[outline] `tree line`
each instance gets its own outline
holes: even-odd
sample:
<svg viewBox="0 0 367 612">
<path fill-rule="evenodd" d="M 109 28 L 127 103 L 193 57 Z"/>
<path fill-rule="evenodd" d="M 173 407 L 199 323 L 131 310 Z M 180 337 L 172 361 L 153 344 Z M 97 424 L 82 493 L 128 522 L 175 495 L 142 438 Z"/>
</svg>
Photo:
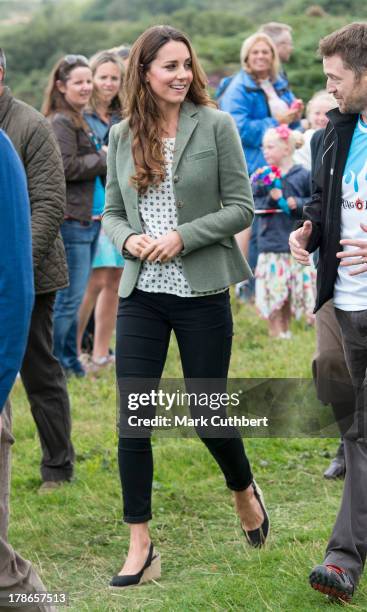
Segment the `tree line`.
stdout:
<svg viewBox="0 0 367 612">
<path fill-rule="evenodd" d="M 360 20 L 362 16 L 325 14 L 322 10 L 307 14 L 303 10 L 309 0 L 285 0 L 284 7 L 291 4 L 303 8 L 288 14 L 285 10 L 263 11 L 254 18 L 246 14 L 253 5 L 255 0 L 245 3 L 241 0 L 241 5 L 247 9 L 235 11 L 239 0 L 228 0 L 225 10 L 220 10 L 215 0 L 211 0 L 209 9 L 209 0 L 134 0 L 134 4 L 127 0 L 93 0 L 81 5 L 72 0 L 43 0 L 40 10 L 36 12 L 29 23 L 15 26 L 0 26 L 1 46 L 5 49 L 8 60 L 8 71 L 7 80 L 15 95 L 40 109 L 48 74 L 57 58 L 67 53 L 81 53 L 89 57 L 98 50 L 126 43 L 130 44 L 149 26 L 158 23 L 166 23 L 188 32 L 213 87 L 221 77 L 239 70 L 239 51 L 244 38 L 254 32 L 262 22 L 274 19 L 288 23 L 293 28 L 295 51 L 286 69 L 293 89 L 297 96 L 307 101 L 315 91 L 324 87 L 324 80 L 321 63 L 316 52 L 319 38 L 353 20 Z M 335 5 L 337 14 L 345 0 L 328 0 L 328 5 Z M 274 6 L 274 0 L 262 0 L 262 6 Z M 125 19 L 116 19 L 121 14 Z"/>
</svg>

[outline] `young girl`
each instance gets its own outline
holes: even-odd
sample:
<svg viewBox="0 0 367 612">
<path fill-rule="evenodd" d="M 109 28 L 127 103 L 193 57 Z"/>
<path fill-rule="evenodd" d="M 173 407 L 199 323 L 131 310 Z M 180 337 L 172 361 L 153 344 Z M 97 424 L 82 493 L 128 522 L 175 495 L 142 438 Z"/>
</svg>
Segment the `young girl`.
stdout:
<svg viewBox="0 0 367 612">
<path fill-rule="evenodd" d="M 303 146 L 299 148 L 294 152 L 293 159 L 294 163 L 303 165 L 307 170 L 311 170 L 311 140 L 313 135 L 317 130 L 324 129 L 328 122 L 327 112 L 336 107 L 336 101 L 334 97 L 325 90 L 321 90 L 315 93 L 307 105 L 306 111 L 306 115 L 308 127 L 304 133 L 304 141 Z"/>
<path fill-rule="evenodd" d="M 258 234 L 259 256 L 256 272 L 256 304 L 261 314 L 269 323 L 269 336 L 277 338 L 290 338 L 289 324 L 292 315 L 298 319 L 303 315 L 311 317 L 314 305 L 311 272 L 305 267 L 297 263 L 290 255 L 288 240 L 296 219 L 301 218 L 304 203 L 310 196 L 310 173 L 300 165 L 294 165 L 292 157 L 301 135 L 284 124 L 266 131 L 263 141 L 264 158 L 271 168 L 272 173 L 268 174 L 270 167 L 259 169 L 252 177 L 255 206 L 259 220 Z M 280 177 L 274 185 L 274 173 Z"/>
</svg>

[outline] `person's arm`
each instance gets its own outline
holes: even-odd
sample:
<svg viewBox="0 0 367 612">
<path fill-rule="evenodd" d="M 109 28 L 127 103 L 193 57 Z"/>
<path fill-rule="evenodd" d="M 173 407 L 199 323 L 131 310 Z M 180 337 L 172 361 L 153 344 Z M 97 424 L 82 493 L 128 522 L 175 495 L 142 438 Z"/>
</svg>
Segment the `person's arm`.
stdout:
<svg viewBox="0 0 367 612">
<path fill-rule="evenodd" d="M 279 208 L 276 200 L 271 197 L 269 193 L 269 189 L 264 186 L 256 183 L 253 187 L 253 194 L 254 200 L 255 210 L 274 209 Z"/>
<path fill-rule="evenodd" d="M 132 235 L 137 233 L 129 223 L 123 198 L 121 192 L 118 180 L 116 162 L 117 143 L 119 136 L 119 125 L 111 128 L 109 135 L 109 144 L 107 158 L 107 175 L 105 205 L 102 220 L 103 229 L 109 237 L 119 252 L 122 253 L 123 248 L 127 239 Z"/>
<path fill-rule="evenodd" d="M 41 119 L 31 132 L 28 139 L 24 144 L 23 162 L 26 171 L 31 210 L 31 219 L 33 250 L 33 260 L 35 270 L 40 265 L 43 259 L 48 253 L 56 238 L 64 217 L 65 205 L 65 182 L 63 166 L 58 144 L 50 126 L 45 119 Z"/>
<path fill-rule="evenodd" d="M 78 148 L 77 130 L 69 118 L 60 114 L 58 114 L 50 120 L 60 147 L 63 162 L 65 177 L 66 181 L 74 181 L 91 180 L 98 176 L 104 176 L 106 172 L 106 154 L 105 149 L 95 150 L 85 154 L 81 154 Z"/>
<path fill-rule="evenodd" d="M 301 179 L 300 192 L 304 195 L 300 196 L 294 196 L 288 199 L 292 199 L 295 203 L 295 207 L 292 211 L 292 215 L 299 219 L 303 218 L 302 217 L 305 205 L 310 203 L 311 196 L 310 185 L 311 182 L 310 177 L 310 173 L 304 169 Z"/>
<path fill-rule="evenodd" d="M 184 244 L 183 256 L 196 249 L 218 242 L 223 239 L 232 236 L 250 226 L 254 215 L 252 194 L 245 160 L 240 140 L 233 119 L 226 113 L 220 113 L 216 127 L 216 141 L 218 156 L 219 187 L 222 206 L 217 212 L 207 214 L 192 221 L 178 226 L 177 230 Z"/>
<path fill-rule="evenodd" d="M 0 191 L 7 195 L 2 199 L 1 212 L 0 235 L 0 414 L 20 367 L 25 349 L 34 296 L 31 242 L 30 215 L 30 207 L 27 192 L 26 177 L 21 163 L 9 139 L 0 130 Z"/>
</svg>

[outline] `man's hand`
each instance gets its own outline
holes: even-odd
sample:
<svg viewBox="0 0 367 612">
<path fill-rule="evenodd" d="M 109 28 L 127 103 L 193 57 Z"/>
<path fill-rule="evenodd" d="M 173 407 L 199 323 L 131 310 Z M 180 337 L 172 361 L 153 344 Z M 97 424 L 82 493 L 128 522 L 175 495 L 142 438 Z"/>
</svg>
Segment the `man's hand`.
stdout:
<svg viewBox="0 0 367 612">
<path fill-rule="evenodd" d="M 129 252 L 132 255 L 141 259 L 145 259 L 146 258 L 141 256 L 143 252 L 149 244 L 153 243 L 153 238 L 145 234 L 134 234 L 129 236 L 125 242 L 123 248 Z"/>
<path fill-rule="evenodd" d="M 157 262 L 164 263 L 169 261 L 179 253 L 182 251 L 184 245 L 182 239 L 177 231 L 173 230 L 153 241 L 143 250 L 140 256 L 141 259 L 146 259 L 151 262 Z"/>
<path fill-rule="evenodd" d="M 289 244 L 291 253 L 296 260 L 300 263 L 304 265 L 310 265 L 309 253 L 305 250 L 312 232 L 312 222 L 308 220 L 304 222 L 302 227 L 294 231 L 290 235 L 289 240 Z"/>
<path fill-rule="evenodd" d="M 349 272 L 350 276 L 358 275 L 367 271 L 367 240 L 362 239 L 356 240 L 344 239 L 340 241 L 341 245 L 356 247 L 356 249 L 339 252 L 335 255 L 341 260 L 340 265 L 344 267 L 350 266 L 361 265 L 358 269 Z M 363 231 L 367 233 L 367 226 L 361 223 L 360 226 Z M 354 258 L 356 259 L 349 259 Z"/>
</svg>

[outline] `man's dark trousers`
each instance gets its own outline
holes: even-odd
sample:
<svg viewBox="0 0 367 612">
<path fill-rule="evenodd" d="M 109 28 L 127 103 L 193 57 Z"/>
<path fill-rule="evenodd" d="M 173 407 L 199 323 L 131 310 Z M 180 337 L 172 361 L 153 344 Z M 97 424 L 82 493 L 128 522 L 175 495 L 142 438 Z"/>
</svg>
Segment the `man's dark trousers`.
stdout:
<svg viewBox="0 0 367 612">
<path fill-rule="evenodd" d="M 21 377 L 30 403 L 32 414 L 38 430 L 42 449 L 41 474 L 43 481 L 55 481 L 70 480 L 73 474 L 74 452 L 71 440 L 71 425 L 70 406 L 64 373 L 58 361 L 53 354 L 53 308 L 55 297 L 55 291 L 36 295 L 35 303 L 32 315 L 28 342 L 21 370 Z"/>
<path fill-rule="evenodd" d="M 325 562 L 339 566 L 345 569 L 356 585 L 360 578 L 365 564 L 367 552 L 367 432 L 366 424 L 367 416 L 367 310 L 359 311 L 343 311 L 336 308 L 335 313 L 341 329 L 346 362 L 350 373 L 356 398 L 355 406 L 354 421 L 349 430 L 344 433 L 344 443 L 346 463 L 346 475 L 342 501 L 338 516 L 327 549 Z"/>
</svg>

